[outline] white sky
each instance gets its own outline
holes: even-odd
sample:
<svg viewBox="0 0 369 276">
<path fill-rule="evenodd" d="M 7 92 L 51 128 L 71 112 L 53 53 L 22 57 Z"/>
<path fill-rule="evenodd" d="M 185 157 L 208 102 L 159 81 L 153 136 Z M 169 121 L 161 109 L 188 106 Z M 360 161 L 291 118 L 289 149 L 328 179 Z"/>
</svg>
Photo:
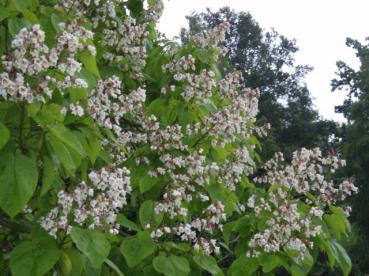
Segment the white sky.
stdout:
<svg viewBox="0 0 369 276">
<path fill-rule="evenodd" d="M 185 17 L 193 11 L 202 12 L 208 7 L 215 11 L 221 7 L 228 6 L 237 11 L 248 11 L 265 31 L 273 28 L 290 39 L 295 38 L 300 49 L 296 55 L 296 64 L 306 64 L 314 67 L 314 71 L 306 77 L 306 82 L 313 97 L 315 106 L 323 118 L 334 119 L 338 121 L 345 121 L 342 116 L 334 113 L 334 106 L 342 103 L 345 96 L 345 91 L 330 92 L 330 82 L 335 76 L 336 68 L 335 61 L 342 60 L 353 66 L 357 66 L 358 62 L 353 51 L 345 45 L 345 37 L 351 37 L 364 42 L 365 37 L 369 36 L 369 0 L 169 0 L 164 0 L 165 4 L 164 12 L 159 24 L 159 29 L 170 38 L 179 34 L 180 27 L 187 26 Z"/>
</svg>

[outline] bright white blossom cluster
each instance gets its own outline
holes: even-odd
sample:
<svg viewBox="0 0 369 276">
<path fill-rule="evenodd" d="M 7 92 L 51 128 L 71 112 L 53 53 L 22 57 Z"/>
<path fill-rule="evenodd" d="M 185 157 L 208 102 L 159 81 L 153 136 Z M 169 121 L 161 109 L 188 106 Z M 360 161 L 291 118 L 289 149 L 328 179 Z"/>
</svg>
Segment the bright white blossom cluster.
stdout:
<svg viewBox="0 0 369 276">
<path fill-rule="evenodd" d="M 0 74 L 0 96 L 7 100 L 16 101 L 25 101 L 29 103 L 36 101 L 46 102 L 45 96 L 51 99 L 53 91 L 52 86 L 56 86 L 61 90 L 68 88 L 87 88 L 87 83 L 84 79 L 74 76 L 82 69 L 82 64 L 76 60 L 76 54 L 82 51 L 96 52 L 95 48 L 90 45 L 86 46 L 86 40 L 93 38 L 93 33 L 82 27 L 81 27 L 75 19 L 67 24 L 63 23 L 59 23 L 60 32 L 56 37 L 56 46 L 50 49 L 45 43 L 45 33 L 40 29 L 40 25 L 34 25 L 29 28 L 25 28 L 21 29 L 12 42 L 13 51 L 2 57 L 2 62 L 6 72 Z M 56 79 L 52 76 L 43 74 L 49 69 L 58 69 L 65 77 Z M 29 82 L 27 76 L 36 78 L 37 82 Z"/>
<path fill-rule="evenodd" d="M 324 211 L 317 207 L 312 207 L 306 216 L 298 208 L 297 201 L 288 198 L 288 193 L 285 189 L 279 188 L 269 192 L 268 200 L 263 197 L 251 196 L 247 203 L 247 207 L 253 210 L 256 218 L 260 218 L 263 213 L 271 213 L 270 219 L 266 220 L 267 228 L 254 234 L 249 243 L 250 250 L 246 255 L 256 257 L 262 252 L 268 253 L 292 250 L 298 260 L 304 259 L 308 249 L 312 249 L 314 244 L 310 239 L 320 234 L 322 226 L 313 224 L 313 218 L 322 218 Z"/>
<path fill-rule="evenodd" d="M 120 68 L 124 71 L 127 71 L 131 68 L 134 74 L 129 75 L 133 78 L 142 79 L 142 69 L 146 64 L 146 49 L 143 42 L 146 40 L 148 33 L 146 24 L 137 24 L 135 18 L 128 16 L 121 25 L 104 29 L 103 34 L 104 36 L 102 42 L 104 46 L 109 46 L 111 50 L 105 53 L 103 57 L 108 61 L 117 63 Z M 130 68 L 126 65 L 129 64 Z"/>
<path fill-rule="evenodd" d="M 99 81 L 94 89 L 90 94 L 88 101 L 88 112 L 97 123 L 101 126 L 110 129 L 119 137 L 123 135 L 120 120 L 129 112 L 134 113 L 137 111 L 141 110 L 142 104 L 146 98 L 146 94 L 144 89 L 138 89 L 127 95 L 123 93 L 121 89 L 122 83 L 118 77 L 114 76 L 107 79 Z"/>
<path fill-rule="evenodd" d="M 182 241 L 192 241 L 194 245 L 194 249 L 197 250 L 203 249 L 205 253 L 209 255 L 213 253 L 217 254 L 221 251 L 215 239 L 208 239 L 200 236 L 199 233 L 206 232 L 210 234 L 214 234 L 214 232 L 223 230 L 223 226 L 222 222 L 226 220 L 226 216 L 224 212 L 224 205 L 218 201 L 217 203 L 209 205 L 203 212 L 204 218 L 195 218 L 192 222 L 188 223 L 181 223 L 177 226 L 171 227 L 163 227 L 155 230 L 150 234 L 154 238 L 159 238 L 165 235 L 171 234 L 174 235 L 179 236 Z"/>
<path fill-rule="evenodd" d="M 227 22 L 223 22 L 217 26 L 212 29 L 206 30 L 203 31 L 193 35 L 188 35 L 190 40 L 192 40 L 196 45 L 197 46 L 204 49 L 217 49 L 217 50 L 220 55 L 224 55 L 228 52 L 227 51 L 226 47 L 222 46 L 222 44 L 225 40 L 225 35 L 229 32 L 230 28 L 230 24 Z"/>
<path fill-rule="evenodd" d="M 345 161 L 340 159 L 334 155 L 323 157 L 319 149 L 308 150 L 303 148 L 299 151 L 294 152 L 292 161 L 290 165 L 285 165 L 283 156 L 280 152 L 274 155 L 276 156 L 265 164 L 266 174 L 263 176 L 255 178 L 255 182 L 271 184 L 277 183 L 282 187 L 270 190 L 267 197 L 253 195 L 248 199 L 247 207 L 252 209 L 256 217 L 260 217 L 262 213 L 270 213 L 271 217 L 267 222 L 267 228 L 256 233 L 249 242 L 250 251 L 248 253 L 249 256 L 257 256 L 262 252 L 278 252 L 284 250 L 292 250 L 296 252 L 296 258 L 302 260 L 305 256 L 308 249 L 312 249 L 314 245 L 311 238 L 321 234 L 321 226 L 313 223 L 314 218 L 321 219 L 326 212 L 327 206 L 335 203 L 340 200 L 344 200 L 347 196 L 357 192 L 357 188 L 349 181 L 345 180 L 341 184 L 337 185 L 332 181 L 327 181 L 324 175 L 332 173 L 339 167 L 345 165 Z M 304 195 L 306 204 L 310 205 L 309 213 L 305 214 L 299 210 L 296 198 Z M 312 196 L 305 196 L 310 193 Z"/>
<path fill-rule="evenodd" d="M 86 226 L 90 229 L 99 229 L 115 234 L 119 233 L 119 224 L 116 223 L 116 218 L 121 208 L 127 204 L 127 196 L 131 193 L 130 178 L 130 172 L 125 168 L 108 167 L 110 168 L 103 168 L 98 171 L 91 171 L 89 177 L 90 185 L 83 181 L 75 188 L 71 191 L 65 190 L 58 191 L 58 206 L 50 211 L 48 214 L 40 219 L 40 223 L 43 228 L 48 231 L 50 235 L 56 237 L 58 231 L 62 230 L 68 233 L 75 224 Z"/>
<path fill-rule="evenodd" d="M 231 143 L 241 138 L 248 139 L 255 130 L 249 125 L 256 120 L 255 119 L 258 112 L 258 100 L 260 94 L 258 90 L 243 90 L 238 96 L 233 99 L 231 104 L 213 114 L 205 119 L 205 127 L 201 128 L 197 126 L 191 131 L 199 131 L 202 135 L 206 135 L 212 137 L 212 142 L 213 146 L 218 145 L 222 147 L 227 143 Z"/>
<path fill-rule="evenodd" d="M 322 157 L 321 151 L 317 148 L 310 150 L 303 148 L 301 150 L 294 152 L 292 161 L 290 165 L 285 165 L 282 153 L 276 153 L 273 159 L 267 162 L 263 167 L 268 171 L 265 176 L 256 178 L 255 181 L 261 183 L 279 183 L 292 191 L 297 195 L 306 195 L 308 192 L 315 196 L 317 200 L 323 207 L 335 203 L 339 200 L 343 200 L 359 190 L 352 182 L 346 180 L 337 186 L 333 180 L 328 180 L 325 175 L 334 173 L 336 169 L 346 164 L 345 160 L 341 160 L 335 155 L 330 155 L 327 157 Z M 306 199 L 307 204 L 312 204 L 311 200 Z"/>
</svg>

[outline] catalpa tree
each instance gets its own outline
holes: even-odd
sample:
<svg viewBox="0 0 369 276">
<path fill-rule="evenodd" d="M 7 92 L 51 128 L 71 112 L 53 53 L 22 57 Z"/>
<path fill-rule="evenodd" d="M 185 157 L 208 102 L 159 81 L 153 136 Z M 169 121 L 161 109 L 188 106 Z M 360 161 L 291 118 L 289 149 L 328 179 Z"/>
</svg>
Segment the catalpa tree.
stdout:
<svg viewBox="0 0 369 276">
<path fill-rule="evenodd" d="M 351 268 L 351 262 L 339 240 L 349 232 L 350 226 L 347 219 L 350 209 L 340 202 L 357 190 L 350 181 L 335 183 L 331 174 L 345 162 L 334 155 L 322 156 L 319 149 L 302 149 L 294 153 L 292 163 L 287 164 L 278 152 L 270 162 L 262 163 L 257 153 L 261 146 L 257 137 L 266 135 L 268 126 L 255 126 L 260 91 L 241 87 L 242 73 L 237 71 L 222 77 L 217 67 L 218 58 L 228 50 L 222 44 L 229 26 L 226 22 L 210 30 L 191 35 L 185 45 L 163 39 L 156 30 L 155 24 L 163 7 L 161 1 L 39 0 L 0 0 L 0 53 L 2 57 L 0 71 L 0 269 L 2 275 L 171 275 L 258 275 L 265 273 L 287 272 L 293 275 L 306 275 L 322 252 L 326 255 L 332 268 L 337 265 L 347 276 Z"/>
</svg>

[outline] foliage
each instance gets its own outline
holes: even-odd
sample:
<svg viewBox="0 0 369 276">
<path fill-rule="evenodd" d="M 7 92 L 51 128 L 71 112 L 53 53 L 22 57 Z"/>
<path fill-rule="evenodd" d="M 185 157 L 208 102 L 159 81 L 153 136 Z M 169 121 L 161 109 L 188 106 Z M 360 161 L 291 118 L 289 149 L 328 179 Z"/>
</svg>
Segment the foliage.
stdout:
<svg viewBox="0 0 369 276">
<path fill-rule="evenodd" d="M 355 224 L 356 228 L 356 242 L 351 249 L 353 257 L 355 272 L 358 276 L 360 272 L 365 273 L 369 270 L 369 261 L 367 253 L 369 241 L 369 225 L 367 217 L 367 211 L 369 207 L 367 199 L 369 194 L 369 184 L 368 186 L 369 173 L 368 169 L 369 163 L 369 158 L 367 153 L 369 149 L 369 137 L 368 133 L 369 125 L 369 119 L 368 115 L 369 105 L 369 91 L 368 87 L 369 79 L 368 69 L 369 46 L 353 39 L 347 39 L 347 45 L 356 51 L 356 55 L 360 62 L 360 69 L 354 69 L 342 61 L 337 62 L 337 79 L 332 81 L 332 90 L 344 90 L 349 93 L 343 105 L 336 107 L 336 111 L 343 114 L 349 122 L 342 127 L 342 146 L 345 158 L 349 161 L 346 170 L 341 174 L 354 178 L 360 189 L 360 193 L 352 200 L 353 204 L 353 215 L 352 220 Z"/>
<path fill-rule="evenodd" d="M 160 1 L 150 0 L 106 1 L 42 0 L 38 1 L 0 0 L 0 53 L 2 57 L 0 80 L 0 269 L 1 275 L 207 275 L 237 275 L 271 273 L 283 270 L 293 275 L 307 275 L 320 252 L 328 255 L 330 268 L 337 266 L 347 276 L 351 267 L 350 259 L 339 241 L 350 231 L 346 208 L 334 206 L 357 189 L 351 182 L 333 183 L 330 173 L 345 163 L 336 156 L 322 157 L 319 149 L 295 151 L 290 165 L 278 154 L 265 164 L 259 164 L 257 149 L 261 146 L 258 137 L 265 135 L 266 130 L 256 125 L 259 91 L 245 88 L 240 83 L 242 76 L 237 71 L 222 77 L 218 65 L 219 57 L 226 52 L 221 44 L 230 25 L 224 22 L 210 31 L 197 33 L 182 45 L 160 38 L 154 25 L 163 6 Z"/>
</svg>

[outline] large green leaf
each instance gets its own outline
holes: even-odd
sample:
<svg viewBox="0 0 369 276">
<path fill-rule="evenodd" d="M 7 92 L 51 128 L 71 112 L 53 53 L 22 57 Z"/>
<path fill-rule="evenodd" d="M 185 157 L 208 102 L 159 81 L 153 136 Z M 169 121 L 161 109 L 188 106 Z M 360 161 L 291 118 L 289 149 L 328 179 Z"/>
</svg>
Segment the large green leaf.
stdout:
<svg viewBox="0 0 369 276">
<path fill-rule="evenodd" d="M 59 124 L 54 126 L 50 127 L 50 132 L 62 142 L 69 147 L 82 156 L 85 156 L 86 154 L 83 148 L 83 147 L 79 141 L 77 136 L 71 131 L 63 125 Z"/>
<path fill-rule="evenodd" d="M 172 255 L 168 257 L 162 256 L 155 257 L 153 260 L 153 266 L 156 271 L 162 273 L 167 276 L 177 276 L 188 275 L 190 271 L 190 266 L 188 260 L 185 258 Z"/>
<path fill-rule="evenodd" d="M 17 10 L 23 14 L 23 16 L 33 24 L 34 24 L 38 23 L 38 19 L 36 15 L 28 9 L 26 5 L 24 0 L 13 0 L 13 4 L 14 3 Z"/>
<path fill-rule="evenodd" d="M 79 251 L 73 248 L 69 248 L 64 250 L 65 254 L 69 257 L 72 266 L 68 276 L 78 276 L 81 274 L 83 267 L 83 258 Z"/>
<path fill-rule="evenodd" d="M 86 51 L 83 51 L 79 56 L 80 61 L 81 61 L 87 70 L 95 75 L 95 76 L 100 78 L 100 75 L 99 70 L 97 66 L 95 56 L 91 55 L 90 52 Z"/>
<path fill-rule="evenodd" d="M 0 149 L 4 146 L 5 146 L 8 141 L 10 137 L 10 134 L 8 128 L 6 128 L 6 126 L 0 122 Z"/>
<path fill-rule="evenodd" d="M 145 232 L 139 232 L 136 236 L 127 239 L 122 242 L 120 249 L 121 252 L 125 258 L 127 263 L 129 267 L 134 267 L 141 263 L 144 259 L 154 253 L 156 249 L 156 245 L 150 237 L 149 233 Z"/>
<path fill-rule="evenodd" d="M 23 19 L 15 17 L 12 17 L 8 19 L 8 26 L 9 32 L 13 37 L 23 28 L 27 26 L 29 26 L 29 24 Z"/>
<path fill-rule="evenodd" d="M 50 271 L 59 258 L 61 253 L 57 247 L 54 239 L 50 238 L 44 238 L 34 241 L 24 241 L 17 245 L 11 253 L 10 260 L 10 265 L 11 271 L 13 276 L 41 276 Z"/>
<path fill-rule="evenodd" d="M 198 264 L 200 267 L 209 272 L 213 275 L 220 276 L 220 275 L 224 275 L 222 270 L 219 267 L 216 261 L 212 256 L 200 255 L 195 255 L 193 258 L 193 259 L 197 265 Z"/>
<path fill-rule="evenodd" d="M 143 202 L 139 210 L 139 219 L 141 224 L 143 228 L 147 228 L 148 225 L 150 228 L 159 226 L 161 222 L 163 219 L 163 214 L 157 214 L 155 211 L 155 204 L 153 201 L 149 200 L 144 202 Z"/>
<path fill-rule="evenodd" d="M 55 163 L 59 165 L 61 164 L 67 177 L 71 176 L 75 173 L 74 172 L 79 164 L 79 163 L 76 164 L 69 150 L 68 149 L 59 139 L 52 135 L 46 135 L 46 140 L 49 146 L 49 150 L 51 155 L 54 162 Z"/>
<path fill-rule="evenodd" d="M 38 179 L 38 172 L 36 162 L 28 157 L 17 152 L 13 149 L 9 149 L 5 152 L 5 148 L 0 154 L 0 206 L 9 216 L 13 217 L 23 210 L 29 200 L 34 192 L 35 191 Z"/>
<path fill-rule="evenodd" d="M 279 259 L 277 255 L 276 255 L 265 254 L 260 257 L 260 263 L 262 267 L 263 272 L 266 273 L 273 271 L 279 264 Z"/>
<path fill-rule="evenodd" d="M 127 218 L 126 216 L 122 214 L 118 214 L 116 219 L 117 223 L 126 228 L 127 228 L 132 231 L 140 231 L 140 227 L 135 223 Z"/>
<path fill-rule="evenodd" d="M 346 251 L 342 246 L 341 244 L 334 240 L 330 241 L 329 241 L 333 254 L 335 257 L 337 263 L 345 276 L 349 275 L 350 271 L 351 271 L 352 265 L 351 260 Z"/>
<path fill-rule="evenodd" d="M 97 269 L 99 268 L 108 256 L 111 248 L 109 241 L 105 238 L 104 234 L 96 230 L 85 230 L 77 227 L 73 227 L 71 233 L 71 237 L 73 241 L 76 245 L 79 250 L 88 258 L 92 266 Z"/>
<path fill-rule="evenodd" d="M 86 128 L 80 128 L 81 135 L 79 135 L 81 141 L 85 141 L 85 143 L 82 143 L 85 150 L 92 164 L 94 164 L 99 155 L 100 155 L 102 142 L 101 138 L 101 135 L 97 130 L 85 127 Z M 84 139 L 81 138 L 82 134 L 84 137 Z"/>
<path fill-rule="evenodd" d="M 48 192 L 50 189 L 55 188 L 57 189 L 62 187 L 63 183 L 62 179 L 61 179 L 57 168 L 49 157 L 45 156 L 44 155 L 43 162 L 43 174 L 42 181 L 41 196 Z"/>
<path fill-rule="evenodd" d="M 258 265 L 258 260 L 255 258 L 249 258 L 243 255 L 240 256 L 240 257 L 233 262 L 228 271 L 228 275 L 233 276 L 246 276 L 251 275 L 258 269 L 259 263 Z"/>
</svg>

